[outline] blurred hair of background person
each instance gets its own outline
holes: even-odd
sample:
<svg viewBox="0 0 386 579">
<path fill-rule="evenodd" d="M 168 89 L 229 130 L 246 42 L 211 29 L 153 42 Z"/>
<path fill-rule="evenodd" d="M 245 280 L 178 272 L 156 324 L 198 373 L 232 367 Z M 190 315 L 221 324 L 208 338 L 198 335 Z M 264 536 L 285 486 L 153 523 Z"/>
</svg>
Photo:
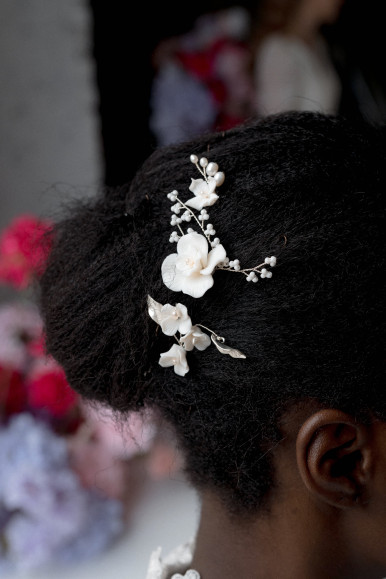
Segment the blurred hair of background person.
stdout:
<svg viewBox="0 0 386 579">
<path fill-rule="evenodd" d="M 254 28 L 251 34 L 251 44 L 253 55 L 253 76 L 255 92 L 254 108 L 257 115 L 262 116 L 287 110 L 315 110 L 320 112 L 334 114 L 339 112 L 342 92 L 341 80 L 330 51 L 330 47 L 322 31 L 324 26 L 333 24 L 339 16 L 344 0 L 260 0 L 254 21 Z"/>
</svg>

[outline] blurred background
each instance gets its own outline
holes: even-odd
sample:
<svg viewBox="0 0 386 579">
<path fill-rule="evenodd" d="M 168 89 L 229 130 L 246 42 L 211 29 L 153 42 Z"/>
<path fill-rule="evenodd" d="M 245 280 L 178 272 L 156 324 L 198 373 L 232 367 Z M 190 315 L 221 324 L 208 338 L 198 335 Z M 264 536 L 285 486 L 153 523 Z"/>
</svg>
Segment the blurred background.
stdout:
<svg viewBox="0 0 386 579">
<path fill-rule="evenodd" d="M 386 41 L 383 28 L 382 3 L 369 0 L 258 0 L 254 2 L 195 2 L 176 7 L 163 3 L 133 3 L 96 0 L 2 0 L 0 7 L 0 463 L 0 577 L 53 578 L 85 579 L 102 577 L 144 579 L 151 551 L 161 545 L 165 553 L 194 535 L 198 519 L 198 499 L 183 476 L 183 460 L 169 431 L 152 415 L 143 420 L 133 415 L 127 430 L 117 431 L 112 416 L 88 410 L 70 389 L 60 368 L 44 353 L 41 323 L 29 282 L 47 249 L 41 241 L 66 200 L 93 195 L 101 188 L 118 186 L 129 181 L 148 155 L 159 146 L 211 130 L 224 130 L 251 118 L 289 109 L 318 110 L 383 124 L 386 118 L 386 76 L 383 62 Z"/>
</svg>

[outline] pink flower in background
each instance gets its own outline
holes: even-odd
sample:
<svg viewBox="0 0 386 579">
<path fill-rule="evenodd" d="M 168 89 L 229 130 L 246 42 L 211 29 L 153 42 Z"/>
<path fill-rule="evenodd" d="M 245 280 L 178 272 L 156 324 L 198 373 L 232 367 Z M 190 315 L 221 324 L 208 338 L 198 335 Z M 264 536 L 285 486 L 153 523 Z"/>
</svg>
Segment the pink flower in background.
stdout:
<svg viewBox="0 0 386 579">
<path fill-rule="evenodd" d="M 51 222 L 43 219 L 39 219 L 34 216 L 26 215 L 21 215 L 13 220 L 8 227 L 4 229 L 0 237 L 0 282 L 10 285 L 19 290 L 25 289 L 31 282 L 35 275 L 39 275 L 44 271 L 45 262 L 51 247 L 51 240 L 48 234 L 52 227 Z"/>
<path fill-rule="evenodd" d="M 38 358 L 33 364 L 26 381 L 28 401 L 30 407 L 37 410 L 45 410 L 53 417 L 60 418 L 69 413 L 79 402 L 79 396 L 68 384 L 64 371 L 50 356 L 43 358 Z"/>
</svg>

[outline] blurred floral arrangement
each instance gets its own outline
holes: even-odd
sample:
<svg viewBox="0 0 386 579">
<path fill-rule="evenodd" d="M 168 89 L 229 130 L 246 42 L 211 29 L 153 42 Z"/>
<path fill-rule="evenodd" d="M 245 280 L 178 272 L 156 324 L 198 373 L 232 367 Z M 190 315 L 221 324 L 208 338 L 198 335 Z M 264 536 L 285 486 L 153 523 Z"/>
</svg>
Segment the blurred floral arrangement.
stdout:
<svg viewBox="0 0 386 579">
<path fill-rule="evenodd" d="M 130 502 L 135 492 L 136 461 L 140 460 L 146 477 L 161 478 L 180 469 L 183 463 L 171 442 L 151 415 L 146 419 L 135 413 L 129 419 L 124 431 L 118 429 L 113 416 L 109 411 L 86 405 L 67 383 L 64 371 L 52 357 L 45 352 L 43 324 L 32 295 L 33 280 L 44 270 L 44 264 L 50 250 L 52 225 L 49 220 L 39 219 L 32 215 L 20 215 L 4 230 L 0 238 L 0 284 L 11 287 L 16 297 L 0 305 L 0 574 L 6 570 L 28 571 L 55 563 L 72 563 L 89 558 L 103 551 L 124 531 Z"/>
<path fill-rule="evenodd" d="M 236 6 L 202 14 L 195 22 L 191 30 L 183 35 L 162 40 L 156 47 L 153 54 L 154 75 L 151 93 L 150 129 L 155 136 L 158 145 L 163 145 L 184 140 L 204 132 L 215 130 L 225 130 L 237 125 L 253 114 L 254 89 L 251 71 L 252 56 L 248 44 L 250 29 L 250 16 L 247 10 L 240 6 Z"/>
</svg>

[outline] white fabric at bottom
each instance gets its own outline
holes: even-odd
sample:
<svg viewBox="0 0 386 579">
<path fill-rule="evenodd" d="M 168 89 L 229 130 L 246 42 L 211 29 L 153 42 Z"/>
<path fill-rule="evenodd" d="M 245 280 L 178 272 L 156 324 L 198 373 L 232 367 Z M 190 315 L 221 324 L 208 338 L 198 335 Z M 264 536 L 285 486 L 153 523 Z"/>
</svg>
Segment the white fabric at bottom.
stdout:
<svg viewBox="0 0 386 579">
<path fill-rule="evenodd" d="M 189 568 L 192 561 L 194 548 L 195 544 L 193 539 L 173 549 L 163 560 L 161 556 L 162 550 L 161 546 L 151 553 L 146 579 L 200 579 L 199 573 Z"/>
</svg>

